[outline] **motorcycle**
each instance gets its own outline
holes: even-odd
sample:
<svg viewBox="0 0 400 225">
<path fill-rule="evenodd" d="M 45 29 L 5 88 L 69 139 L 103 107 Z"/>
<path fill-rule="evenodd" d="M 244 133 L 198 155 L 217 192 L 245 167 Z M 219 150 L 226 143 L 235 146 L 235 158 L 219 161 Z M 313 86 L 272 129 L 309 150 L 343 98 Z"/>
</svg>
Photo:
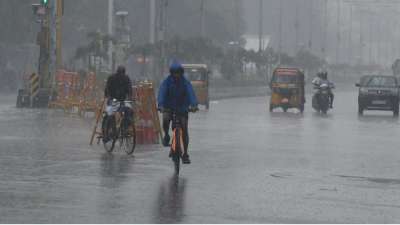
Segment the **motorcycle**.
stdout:
<svg viewBox="0 0 400 225">
<path fill-rule="evenodd" d="M 331 102 L 330 95 L 331 87 L 327 84 L 324 83 L 316 87 L 316 92 L 313 97 L 312 101 L 312 105 L 313 107 L 318 113 L 327 114 L 328 111 L 330 107 L 330 100 Z"/>
</svg>

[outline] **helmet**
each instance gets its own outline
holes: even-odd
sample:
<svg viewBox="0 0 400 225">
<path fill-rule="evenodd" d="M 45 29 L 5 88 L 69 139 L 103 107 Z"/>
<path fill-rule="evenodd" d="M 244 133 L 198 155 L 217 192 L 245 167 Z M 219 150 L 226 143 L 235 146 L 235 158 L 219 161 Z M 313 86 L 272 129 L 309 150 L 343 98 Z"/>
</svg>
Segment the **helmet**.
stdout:
<svg viewBox="0 0 400 225">
<path fill-rule="evenodd" d="M 329 74 L 325 71 L 326 72 L 322 72 L 322 79 L 327 79 L 328 75 Z"/>
<path fill-rule="evenodd" d="M 125 74 L 126 72 L 126 68 L 124 66 L 120 65 L 121 66 L 118 66 L 117 70 L 117 74 Z"/>
</svg>

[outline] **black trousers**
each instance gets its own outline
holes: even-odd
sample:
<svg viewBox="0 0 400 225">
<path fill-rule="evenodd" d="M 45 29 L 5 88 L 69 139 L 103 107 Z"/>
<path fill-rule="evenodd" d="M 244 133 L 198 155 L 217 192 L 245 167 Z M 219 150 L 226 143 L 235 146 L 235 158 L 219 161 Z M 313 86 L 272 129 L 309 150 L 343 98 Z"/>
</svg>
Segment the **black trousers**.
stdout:
<svg viewBox="0 0 400 225">
<path fill-rule="evenodd" d="M 330 94 L 330 102 L 332 106 L 333 104 L 335 95 L 334 97 L 334 95 L 331 90 L 329 96 Z"/>
<path fill-rule="evenodd" d="M 189 114 L 187 113 L 184 113 L 176 115 L 180 118 L 176 118 L 179 119 L 181 123 L 181 127 L 183 132 L 184 152 L 186 154 L 188 153 L 189 139 L 188 128 L 188 124 Z M 163 115 L 163 127 L 164 133 L 165 135 L 169 134 L 169 130 L 173 117 L 172 119 L 172 114 L 168 112 L 164 112 Z"/>
</svg>

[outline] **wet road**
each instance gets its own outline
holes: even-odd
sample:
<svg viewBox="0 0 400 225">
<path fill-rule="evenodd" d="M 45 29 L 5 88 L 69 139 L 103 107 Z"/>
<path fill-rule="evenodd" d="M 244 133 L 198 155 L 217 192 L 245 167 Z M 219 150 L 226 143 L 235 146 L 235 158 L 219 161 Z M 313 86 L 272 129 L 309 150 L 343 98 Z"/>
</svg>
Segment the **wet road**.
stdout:
<svg viewBox="0 0 400 225">
<path fill-rule="evenodd" d="M 166 150 L 158 146 L 139 147 L 134 157 L 129 157 L 120 152 L 105 154 L 101 146 L 91 147 L 87 145 L 92 123 L 74 116 L 65 116 L 60 112 L 13 108 L 14 98 L 0 99 L 0 223 L 7 223 L 327 223 L 400 223 L 400 135 L 399 120 L 393 118 L 390 112 L 367 112 L 365 117 L 358 117 L 356 110 L 356 92 L 341 92 L 336 95 L 336 109 L 325 116 L 315 114 L 308 103 L 305 115 L 293 113 L 267 113 L 266 97 L 221 100 L 212 104 L 210 112 L 202 112 L 191 116 L 191 149 L 192 165 L 183 167 L 181 176 L 177 179 L 173 177 L 173 167 Z"/>
</svg>

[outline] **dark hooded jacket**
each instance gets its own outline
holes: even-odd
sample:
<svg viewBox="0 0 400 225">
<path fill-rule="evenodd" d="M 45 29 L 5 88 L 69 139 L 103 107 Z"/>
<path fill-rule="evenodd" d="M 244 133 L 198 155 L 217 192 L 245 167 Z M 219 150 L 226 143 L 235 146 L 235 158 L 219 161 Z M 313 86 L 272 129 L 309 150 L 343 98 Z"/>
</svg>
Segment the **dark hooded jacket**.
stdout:
<svg viewBox="0 0 400 225">
<path fill-rule="evenodd" d="M 126 74 L 120 73 L 116 73 L 109 77 L 107 80 L 105 91 L 105 97 L 112 99 L 116 99 L 119 101 L 123 101 L 132 96 L 132 84 L 130 79 Z"/>
<path fill-rule="evenodd" d="M 158 97 L 158 108 L 165 108 L 179 112 L 188 112 L 189 107 L 197 107 L 198 105 L 197 99 L 195 93 L 191 84 L 184 76 L 177 78 L 170 74 L 162 83 L 159 90 Z M 171 69 L 183 68 L 181 64 L 176 63 L 171 65 Z"/>
</svg>

